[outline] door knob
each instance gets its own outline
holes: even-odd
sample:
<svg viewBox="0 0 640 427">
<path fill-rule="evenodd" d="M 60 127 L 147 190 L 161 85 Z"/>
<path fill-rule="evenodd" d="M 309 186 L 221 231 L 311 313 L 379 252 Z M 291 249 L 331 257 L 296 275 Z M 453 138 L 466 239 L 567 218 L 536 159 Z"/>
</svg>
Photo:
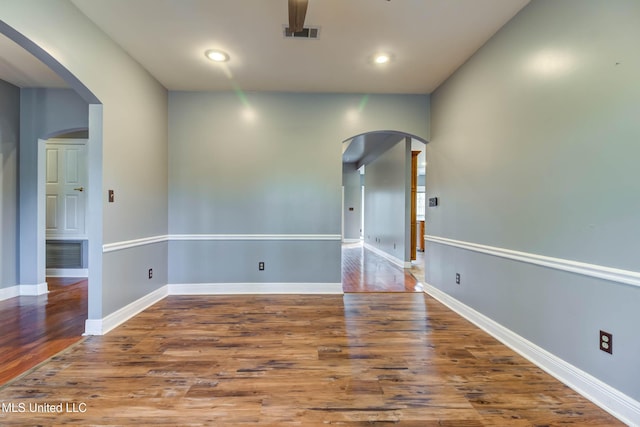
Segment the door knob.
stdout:
<svg viewBox="0 0 640 427">
<path fill-rule="evenodd" d="M 84 192 L 82 191 L 84 191 L 84 187 L 78 187 L 73 189 L 76 191 Z"/>
</svg>

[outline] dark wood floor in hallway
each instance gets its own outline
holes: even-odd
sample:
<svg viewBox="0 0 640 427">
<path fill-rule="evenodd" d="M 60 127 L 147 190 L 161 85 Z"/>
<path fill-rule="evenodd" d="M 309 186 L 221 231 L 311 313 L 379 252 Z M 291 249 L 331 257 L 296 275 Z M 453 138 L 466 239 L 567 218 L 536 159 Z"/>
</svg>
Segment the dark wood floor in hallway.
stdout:
<svg viewBox="0 0 640 427">
<path fill-rule="evenodd" d="M 2 333 L 0 337 L 0 385 L 30 369 L 81 339 L 84 331 L 84 323 L 87 317 L 87 279 L 65 279 L 47 278 L 49 293 L 41 296 L 22 296 L 0 301 L 0 322 Z"/>
<path fill-rule="evenodd" d="M 478 427 L 485 426 L 617 426 L 621 423 L 424 293 L 356 293 L 341 295 L 307 295 L 169 296 L 104 336 L 90 337 L 0 390 L 0 400 L 6 408 L 37 408 L 47 404 L 62 405 L 62 411 L 0 412 L 0 426 L 46 425 L 263 426 L 377 425 Z"/>
<path fill-rule="evenodd" d="M 381 256 L 367 249 L 360 243 L 344 244 L 342 248 L 342 279 L 343 291 L 348 293 L 357 292 L 423 292 L 422 285 L 409 271 L 398 266 Z"/>
</svg>

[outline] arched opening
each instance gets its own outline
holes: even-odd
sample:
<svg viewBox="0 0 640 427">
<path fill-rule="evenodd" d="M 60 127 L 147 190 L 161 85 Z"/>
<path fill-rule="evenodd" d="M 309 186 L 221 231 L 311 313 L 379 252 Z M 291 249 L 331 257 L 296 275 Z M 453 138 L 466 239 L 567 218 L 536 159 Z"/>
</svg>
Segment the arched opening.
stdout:
<svg viewBox="0 0 640 427">
<path fill-rule="evenodd" d="M 364 291 L 400 292 L 422 290 L 415 277 L 423 277 L 424 265 L 423 253 L 425 214 L 424 204 L 425 184 L 425 150 L 426 140 L 418 136 L 399 131 L 374 131 L 357 135 L 343 142 L 343 192 L 342 215 L 343 261 L 343 287 L 345 292 Z M 348 263 L 353 262 L 354 247 L 356 256 L 361 258 L 354 263 L 360 265 L 359 285 L 349 284 L 354 274 L 348 272 Z M 380 265 L 390 263 L 395 267 L 381 273 Z M 375 270 L 377 277 L 366 273 Z M 378 262 L 377 266 L 365 265 Z M 381 280 L 380 274 L 388 276 Z"/>
<path fill-rule="evenodd" d="M 45 310 L 48 299 L 50 304 L 53 298 L 47 283 L 47 199 L 46 142 L 63 137 L 72 140 L 84 139 L 86 162 L 83 167 L 87 171 L 86 182 L 82 187 L 82 197 L 85 203 L 85 227 L 82 240 L 79 244 L 89 279 L 81 298 L 78 311 L 82 314 L 66 321 L 74 322 L 79 333 L 59 332 L 59 336 L 47 338 L 50 347 L 42 349 L 30 349 L 30 363 L 37 364 L 79 339 L 92 306 L 100 306 L 101 283 L 102 243 L 101 191 L 102 183 L 102 107 L 98 99 L 72 74 L 47 52 L 5 23 L 0 20 L 0 37 L 6 37 L 7 43 L 14 43 L 16 48 L 31 55 L 33 61 L 39 61 L 56 74 L 67 85 L 47 88 L 26 84 L 11 85 L 19 90 L 19 138 L 14 142 L 18 160 L 15 182 L 17 197 L 7 202 L 13 204 L 19 218 L 16 236 L 11 243 L 17 255 L 15 285 L 0 289 L 0 300 L 26 296 L 32 297 L 37 310 Z M 30 333 L 44 335 L 37 328 L 46 328 L 47 334 L 52 331 L 51 325 L 38 322 Z M 12 374 L 19 374 L 18 369 L 26 370 L 31 367 L 20 362 Z M 65 294 L 61 292 L 60 299 L 71 298 L 71 292 Z M 8 55 L 3 58 L 10 65 L 12 57 Z M 3 373 L 0 378 L 5 381 L 10 374 Z M 31 76 L 26 76 L 25 81 L 33 80 Z M 14 328 L 28 330 L 29 326 Z"/>
</svg>

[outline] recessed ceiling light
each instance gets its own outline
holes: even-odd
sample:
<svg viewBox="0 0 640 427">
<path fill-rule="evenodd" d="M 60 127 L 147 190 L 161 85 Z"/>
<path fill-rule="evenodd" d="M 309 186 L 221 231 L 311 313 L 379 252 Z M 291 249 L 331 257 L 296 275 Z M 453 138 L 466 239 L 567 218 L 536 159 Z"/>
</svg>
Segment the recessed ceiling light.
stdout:
<svg viewBox="0 0 640 427">
<path fill-rule="evenodd" d="M 230 59 L 229 55 L 225 52 L 218 50 L 214 50 L 213 49 L 205 51 L 205 56 L 209 59 L 215 62 L 226 62 Z"/>
<path fill-rule="evenodd" d="M 374 56 L 374 62 L 377 64 L 384 64 L 388 63 L 391 59 L 390 55 L 386 53 L 379 53 L 375 55 Z"/>
</svg>

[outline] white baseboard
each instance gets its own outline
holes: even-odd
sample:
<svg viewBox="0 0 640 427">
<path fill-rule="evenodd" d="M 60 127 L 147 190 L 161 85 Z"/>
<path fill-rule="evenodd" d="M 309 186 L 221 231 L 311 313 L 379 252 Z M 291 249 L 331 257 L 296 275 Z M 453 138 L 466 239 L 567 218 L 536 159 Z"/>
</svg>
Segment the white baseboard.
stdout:
<svg viewBox="0 0 640 427">
<path fill-rule="evenodd" d="M 47 277 L 57 277 L 80 278 L 88 278 L 88 269 L 80 269 L 52 268 L 48 268 L 45 273 Z"/>
<path fill-rule="evenodd" d="M 44 281 L 43 283 L 31 285 L 19 285 L 20 295 L 23 296 L 36 296 L 43 295 L 48 293 L 48 284 Z"/>
<path fill-rule="evenodd" d="M 342 283 L 197 283 L 195 284 L 169 284 L 169 295 L 221 295 L 244 294 L 343 294 Z"/>
<path fill-rule="evenodd" d="M 411 269 L 411 262 L 406 262 L 386 252 L 367 243 L 364 243 L 365 248 L 383 257 L 401 268 L 406 269 Z"/>
<path fill-rule="evenodd" d="M 358 239 L 349 238 L 346 238 L 342 239 L 342 241 L 343 243 L 348 244 L 360 243 L 362 240 L 358 238 Z"/>
<path fill-rule="evenodd" d="M 0 301 L 1 301 L 19 296 L 20 296 L 20 288 L 17 284 L 16 286 L 13 286 L 5 288 L 0 289 Z"/>
<path fill-rule="evenodd" d="M 48 286 L 46 282 L 32 285 L 17 285 L 6 288 L 0 289 L 0 301 L 20 296 L 37 296 L 41 295 L 48 294 Z"/>
<path fill-rule="evenodd" d="M 108 315 L 102 319 L 87 319 L 85 323 L 85 333 L 82 335 L 103 335 L 138 314 L 142 311 L 166 297 L 168 294 L 168 286 L 166 285 L 148 294 L 120 309 Z"/>
<path fill-rule="evenodd" d="M 616 389 L 543 349 L 470 307 L 431 285 L 424 283 L 425 292 L 480 328 L 548 373 L 623 422 L 631 426 L 640 426 L 640 403 Z"/>
</svg>

